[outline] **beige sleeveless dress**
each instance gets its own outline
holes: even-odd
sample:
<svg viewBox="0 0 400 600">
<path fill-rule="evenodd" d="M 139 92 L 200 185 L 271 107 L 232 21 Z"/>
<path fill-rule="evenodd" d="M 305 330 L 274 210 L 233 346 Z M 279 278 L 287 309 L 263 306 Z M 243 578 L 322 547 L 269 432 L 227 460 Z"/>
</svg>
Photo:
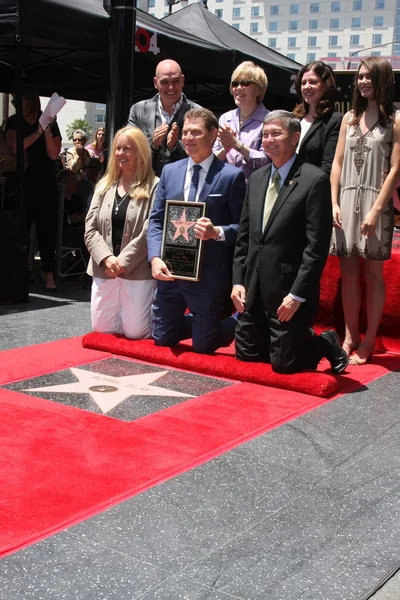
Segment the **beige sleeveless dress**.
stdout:
<svg viewBox="0 0 400 600">
<path fill-rule="evenodd" d="M 334 227 L 331 243 L 330 254 L 347 257 L 356 256 L 373 260 L 390 260 L 394 223 L 394 215 L 392 198 L 387 204 L 378 221 L 375 233 L 369 237 L 360 234 L 362 221 L 372 207 L 381 189 L 383 183 L 390 169 L 390 160 L 393 132 L 393 123 L 391 120 L 385 128 L 377 123 L 363 135 L 359 125 L 347 127 L 345 149 L 340 184 L 340 205 L 342 216 L 342 231 Z"/>
</svg>

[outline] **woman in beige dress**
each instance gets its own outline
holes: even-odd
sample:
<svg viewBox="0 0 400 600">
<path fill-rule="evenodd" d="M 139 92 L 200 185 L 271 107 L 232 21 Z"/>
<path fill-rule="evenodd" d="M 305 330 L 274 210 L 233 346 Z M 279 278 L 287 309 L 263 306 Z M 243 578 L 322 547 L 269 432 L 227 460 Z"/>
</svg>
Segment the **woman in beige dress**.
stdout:
<svg viewBox="0 0 400 600">
<path fill-rule="evenodd" d="M 383 276 L 383 262 L 390 258 L 394 222 L 392 194 L 400 173 L 400 117 L 394 108 L 394 76 L 389 62 L 376 56 L 361 60 L 354 86 L 352 109 L 343 118 L 331 174 L 334 231 L 332 238 L 331 254 L 339 256 L 342 285 L 342 298 L 345 322 L 345 338 L 343 347 L 350 356 L 350 364 L 362 365 L 368 362 L 373 352 L 376 335 L 383 309 L 385 297 L 385 288 Z M 359 319 L 361 296 L 359 279 L 360 257 L 364 259 L 364 276 L 366 283 L 367 331 L 362 342 L 359 329 Z"/>
<path fill-rule="evenodd" d="M 151 330 L 151 309 L 156 283 L 152 277 L 147 255 L 147 239 L 148 217 L 158 181 L 152 169 L 151 151 L 146 137 L 139 129 L 128 126 L 117 132 L 113 141 L 106 173 L 97 184 L 86 219 L 85 242 L 91 257 L 88 272 L 93 277 L 91 301 L 92 324 L 94 331 L 104 333 L 123 333 L 127 338 L 139 339 L 149 337 Z"/>
</svg>

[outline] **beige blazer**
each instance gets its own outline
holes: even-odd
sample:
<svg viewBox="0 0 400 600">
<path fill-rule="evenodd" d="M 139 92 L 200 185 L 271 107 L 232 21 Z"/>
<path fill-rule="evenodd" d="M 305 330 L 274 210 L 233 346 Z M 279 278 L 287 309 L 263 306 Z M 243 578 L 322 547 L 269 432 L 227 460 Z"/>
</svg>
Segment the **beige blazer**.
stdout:
<svg viewBox="0 0 400 600">
<path fill-rule="evenodd" d="M 130 280 L 148 280 L 152 278 L 147 252 L 147 240 L 148 218 L 159 179 L 155 177 L 150 196 L 147 201 L 138 201 L 131 199 L 127 208 L 120 253 L 118 257 L 125 268 L 125 273 L 120 277 Z M 91 257 L 87 271 L 89 275 L 104 279 L 108 278 L 105 272 L 105 266 L 100 264 L 106 257 L 113 255 L 112 244 L 112 211 L 114 203 L 116 184 L 113 184 L 109 190 L 101 197 L 95 190 L 86 219 L 84 240 Z"/>
</svg>

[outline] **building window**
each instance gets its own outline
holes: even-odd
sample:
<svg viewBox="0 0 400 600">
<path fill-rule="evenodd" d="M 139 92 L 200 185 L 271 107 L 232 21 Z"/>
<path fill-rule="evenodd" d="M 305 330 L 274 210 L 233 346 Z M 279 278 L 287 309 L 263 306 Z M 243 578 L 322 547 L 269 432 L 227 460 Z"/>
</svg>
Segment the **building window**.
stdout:
<svg viewBox="0 0 400 600">
<path fill-rule="evenodd" d="M 308 47 L 316 47 L 317 45 L 317 37 L 315 36 L 309 36 L 308 39 Z"/>
<path fill-rule="evenodd" d="M 329 36 L 329 46 L 338 46 L 338 36 L 336 35 L 332 36 Z"/>
<path fill-rule="evenodd" d="M 260 15 L 260 7 L 258 6 L 256 7 L 252 7 L 251 10 L 251 17 L 259 17 Z"/>
<path fill-rule="evenodd" d="M 376 16 L 378 17 L 374 17 L 374 27 L 383 27 L 384 25 L 384 20 L 383 16 Z"/>
<path fill-rule="evenodd" d="M 378 9 L 384 9 L 385 7 L 385 0 L 376 0 L 375 4 L 375 8 Z"/>
<path fill-rule="evenodd" d="M 330 20 L 330 29 L 339 29 L 339 19 L 337 18 L 335 18 Z"/>
<path fill-rule="evenodd" d="M 238 8 L 233 8 L 232 15 L 233 18 L 240 18 L 241 14 L 240 15 L 241 10 L 240 7 Z"/>
<path fill-rule="evenodd" d="M 340 12 L 340 1 L 335 1 L 331 2 L 331 11 L 334 12 Z"/>
<path fill-rule="evenodd" d="M 164 17 L 170 16 L 168 15 L 171 13 L 167 12 L 164 12 Z"/>
<path fill-rule="evenodd" d="M 272 48 L 276 48 L 277 46 L 277 38 L 268 38 L 268 47 Z"/>
<path fill-rule="evenodd" d="M 293 48 L 296 47 L 296 37 L 289 37 L 288 40 L 288 46 L 289 48 Z"/>
<path fill-rule="evenodd" d="M 316 53 L 308 53 L 307 56 L 307 63 L 314 62 L 316 59 Z"/>
<path fill-rule="evenodd" d="M 269 31 L 272 32 L 277 32 L 278 30 L 278 22 L 269 22 Z M 257 24 L 258 26 L 258 23 Z"/>
<path fill-rule="evenodd" d="M 372 51 L 371 54 L 371 56 L 381 56 L 381 52 L 379 51 Z"/>
<path fill-rule="evenodd" d="M 279 6 L 277 5 L 271 5 L 270 8 L 270 14 L 271 16 L 280 14 L 279 13 Z"/>
<path fill-rule="evenodd" d="M 309 30 L 317 30 L 318 28 L 318 20 L 310 20 L 309 23 Z"/>
<path fill-rule="evenodd" d="M 328 57 L 331 58 L 335 58 L 337 57 L 337 53 L 335 52 L 328 52 Z"/>
<path fill-rule="evenodd" d="M 353 0 L 353 10 L 356 11 L 362 10 L 362 0 Z"/>
<path fill-rule="evenodd" d="M 105 121 L 105 115 L 103 114 L 96 114 L 95 117 L 95 122 L 98 123 L 104 123 Z"/>
<path fill-rule="evenodd" d="M 360 36 L 358 35 L 351 35 L 350 38 L 350 46 L 358 46 L 360 43 Z"/>
<path fill-rule="evenodd" d="M 233 23 L 232 26 L 234 29 L 239 30 L 240 30 L 240 23 Z"/>
<path fill-rule="evenodd" d="M 310 5 L 310 12 L 313 13 L 319 13 L 319 2 L 312 2 Z"/>
<path fill-rule="evenodd" d="M 148 8 L 154 8 L 155 6 L 155 0 L 148 0 Z"/>
<path fill-rule="evenodd" d="M 296 54 L 294 53 L 288 53 L 287 56 L 289 59 L 295 61 Z"/>
<path fill-rule="evenodd" d="M 96 103 L 96 109 L 106 109 L 106 104 L 104 103 Z"/>
<path fill-rule="evenodd" d="M 257 33 L 259 30 L 259 23 L 257 22 L 253 23 L 250 23 L 250 33 Z"/>
<path fill-rule="evenodd" d="M 357 18 L 352 18 L 351 28 L 360 28 L 361 26 L 361 18 L 359 17 L 355 17 Z"/>
<path fill-rule="evenodd" d="M 372 37 L 372 45 L 378 45 L 382 44 L 382 34 L 374 34 Z"/>
<path fill-rule="evenodd" d="M 224 1 L 222 0 L 216 0 L 216 3 L 221 3 Z"/>
<path fill-rule="evenodd" d="M 290 7 L 290 14 L 298 14 L 299 12 L 299 5 L 297 4 L 291 4 Z"/>
<path fill-rule="evenodd" d="M 218 18 L 222 18 L 223 16 L 223 9 L 217 9 L 215 10 L 215 14 Z"/>
<path fill-rule="evenodd" d="M 298 22 L 296 21 L 289 21 L 289 28 L 288 26 L 289 31 L 297 31 L 298 26 Z"/>
</svg>

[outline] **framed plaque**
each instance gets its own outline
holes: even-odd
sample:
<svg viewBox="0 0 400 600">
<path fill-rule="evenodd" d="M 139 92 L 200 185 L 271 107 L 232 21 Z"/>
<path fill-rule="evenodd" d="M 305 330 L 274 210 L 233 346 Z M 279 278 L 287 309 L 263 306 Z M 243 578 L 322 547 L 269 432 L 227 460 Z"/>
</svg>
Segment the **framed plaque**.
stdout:
<svg viewBox="0 0 400 600">
<path fill-rule="evenodd" d="M 179 279 L 191 281 L 199 281 L 200 277 L 200 272 L 202 252 L 202 240 L 195 238 L 194 227 L 197 220 L 205 215 L 206 203 L 202 202 L 189 202 L 174 200 L 167 200 L 166 204 L 163 233 L 161 257 L 168 267 L 175 279 Z"/>
</svg>

